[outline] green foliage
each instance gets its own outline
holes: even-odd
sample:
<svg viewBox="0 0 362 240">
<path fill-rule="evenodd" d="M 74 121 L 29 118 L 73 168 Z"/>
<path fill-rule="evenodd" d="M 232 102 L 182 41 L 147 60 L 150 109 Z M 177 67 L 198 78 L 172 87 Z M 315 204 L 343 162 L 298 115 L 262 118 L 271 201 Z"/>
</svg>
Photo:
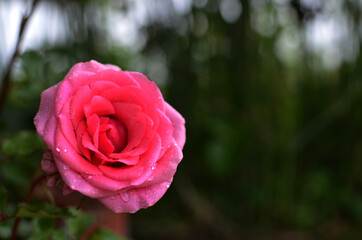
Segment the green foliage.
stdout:
<svg viewBox="0 0 362 240">
<path fill-rule="evenodd" d="M 69 232 L 69 234 L 76 237 L 76 239 L 79 239 L 82 233 L 93 223 L 95 219 L 93 218 L 95 217 L 90 214 L 84 213 L 73 208 L 71 208 L 70 211 L 73 215 L 74 217 L 66 221 L 66 225 L 67 229 Z"/>
<path fill-rule="evenodd" d="M 127 238 L 121 237 L 116 235 L 112 232 L 106 229 L 101 229 L 103 228 L 96 230 L 89 238 L 89 240 L 101 240 L 105 239 L 110 240 L 127 240 Z"/>
<path fill-rule="evenodd" d="M 38 149 L 42 149 L 44 148 L 44 144 L 38 135 L 35 131 L 20 131 L 11 137 L 5 140 L 2 145 L 2 150 L 5 155 L 10 156 L 21 156 L 28 155 Z"/>
<path fill-rule="evenodd" d="M 0 184 L 0 212 L 6 207 L 7 203 L 7 193 L 4 187 Z"/>
<path fill-rule="evenodd" d="M 70 213 L 68 209 L 61 209 L 49 204 L 27 204 L 21 203 L 18 207 L 16 211 L 13 215 L 13 217 L 22 218 L 53 218 L 68 217 L 72 216 L 71 211 Z"/>
</svg>

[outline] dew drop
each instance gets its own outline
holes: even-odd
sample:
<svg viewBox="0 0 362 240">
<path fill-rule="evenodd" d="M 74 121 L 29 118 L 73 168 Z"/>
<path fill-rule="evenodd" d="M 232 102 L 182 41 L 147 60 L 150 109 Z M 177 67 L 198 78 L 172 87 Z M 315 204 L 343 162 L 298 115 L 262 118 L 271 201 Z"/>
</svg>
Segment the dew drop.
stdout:
<svg viewBox="0 0 362 240">
<path fill-rule="evenodd" d="M 155 166 L 151 166 L 153 167 L 150 169 L 154 170 L 155 168 Z"/>
<path fill-rule="evenodd" d="M 167 183 L 166 188 L 169 188 L 170 186 L 170 184 L 168 184 Z"/>
<path fill-rule="evenodd" d="M 121 193 L 120 195 L 123 200 L 123 201 L 128 202 L 130 198 L 128 193 L 126 192 Z"/>
<path fill-rule="evenodd" d="M 59 152 L 61 152 L 62 148 L 58 146 L 57 148 L 56 146 L 56 151 Z"/>
<path fill-rule="evenodd" d="M 65 152 L 67 152 L 67 149 L 62 150 Z"/>
<path fill-rule="evenodd" d="M 91 179 L 94 177 L 91 175 L 90 175 L 86 178 Z"/>
<path fill-rule="evenodd" d="M 75 183 L 78 181 L 75 179 L 73 179 L 72 182 Z"/>
</svg>

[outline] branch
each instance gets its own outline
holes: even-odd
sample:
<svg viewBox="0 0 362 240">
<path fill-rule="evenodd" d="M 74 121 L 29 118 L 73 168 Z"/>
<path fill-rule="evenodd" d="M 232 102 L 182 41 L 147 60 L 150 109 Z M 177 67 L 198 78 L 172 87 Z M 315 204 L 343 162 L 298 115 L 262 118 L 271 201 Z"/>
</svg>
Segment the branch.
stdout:
<svg viewBox="0 0 362 240">
<path fill-rule="evenodd" d="M 8 91 L 10 88 L 10 81 L 13 68 L 15 61 L 19 54 L 23 39 L 26 26 L 34 11 L 36 7 L 39 2 L 39 0 L 33 0 L 31 7 L 25 12 L 21 22 L 16 45 L 15 49 L 5 70 L 4 74 L 2 78 L 2 86 L 3 84 L 0 94 L 0 113 L 1 111 L 4 106 Z"/>
</svg>

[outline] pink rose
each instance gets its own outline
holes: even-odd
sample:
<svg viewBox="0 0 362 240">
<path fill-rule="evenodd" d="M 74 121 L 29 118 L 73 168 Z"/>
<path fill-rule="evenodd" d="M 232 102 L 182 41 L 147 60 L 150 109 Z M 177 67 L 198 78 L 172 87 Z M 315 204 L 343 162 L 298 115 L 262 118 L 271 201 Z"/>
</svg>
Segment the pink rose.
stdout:
<svg viewBox="0 0 362 240">
<path fill-rule="evenodd" d="M 66 76 L 64 80 L 46 90 L 42 93 L 39 111 L 34 120 L 37 130 L 49 149 L 42 159 L 42 169 L 49 173 L 59 172 L 64 184 L 64 192 L 71 190 L 77 191 L 91 198 L 96 198 L 109 208 L 115 212 L 133 212 L 153 205 L 161 198 L 170 185 L 177 167 L 183 156 L 182 151 L 185 141 L 185 122 L 182 116 L 165 101 L 156 85 L 140 73 L 123 71 L 113 65 L 104 65 L 94 61 L 76 64 Z"/>
</svg>

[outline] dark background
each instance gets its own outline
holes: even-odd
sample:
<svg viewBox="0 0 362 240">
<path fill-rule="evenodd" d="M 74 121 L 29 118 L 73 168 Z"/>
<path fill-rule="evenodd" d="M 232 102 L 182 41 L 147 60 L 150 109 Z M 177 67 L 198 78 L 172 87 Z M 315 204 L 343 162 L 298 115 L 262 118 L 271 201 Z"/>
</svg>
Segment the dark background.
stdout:
<svg viewBox="0 0 362 240">
<path fill-rule="evenodd" d="M 8 190 L 10 204 L 22 198 L 39 165 L 43 146 L 36 136 L 32 120 L 37 111 L 42 91 L 61 80 L 74 63 L 92 59 L 120 66 L 124 70 L 141 71 L 159 86 L 166 100 L 186 118 L 187 139 L 184 151 L 184 156 L 169 190 L 155 206 L 131 215 L 131 238 L 139 239 L 362 239 L 362 70 L 360 48 L 362 33 L 362 3 L 357 0 L 338 1 L 308 0 L 239 0 L 112 1 L 90 0 L 68 1 L 40 1 L 33 17 L 47 11 L 46 18 L 28 22 L 28 35 L 42 35 L 35 44 L 29 46 L 30 37 L 24 38 L 22 51 L 14 67 L 11 83 L 0 119 L 0 138 L 2 145 L 0 164 L 0 180 Z M 16 3 L 18 12 L 24 12 L 26 1 L 0 1 L 0 74 L 4 73 L 12 49 L 8 49 L 10 28 L 18 27 L 9 16 Z M 56 31 L 54 21 L 63 31 Z"/>
</svg>

